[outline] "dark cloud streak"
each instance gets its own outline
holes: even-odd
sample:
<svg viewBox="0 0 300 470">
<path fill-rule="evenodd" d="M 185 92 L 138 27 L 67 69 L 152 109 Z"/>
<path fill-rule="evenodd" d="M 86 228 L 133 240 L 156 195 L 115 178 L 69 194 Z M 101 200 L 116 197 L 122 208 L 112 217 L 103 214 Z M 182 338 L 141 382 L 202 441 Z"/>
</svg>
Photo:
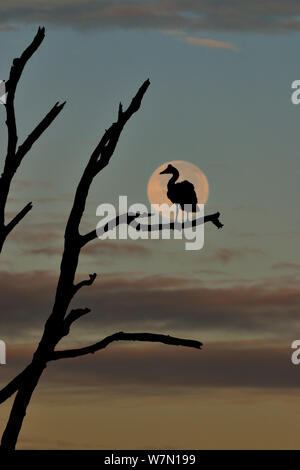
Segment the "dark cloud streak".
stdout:
<svg viewBox="0 0 300 470">
<path fill-rule="evenodd" d="M 7 28 L 11 29 L 11 23 L 16 22 L 51 24 L 73 27 L 79 29 L 109 29 L 113 28 L 130 29 L 173 29 L 199 32 L 204 30 L 225 31 L 273 33 L 296 31 L 300 30 L 300 5 L 298 0 L 288 0 L 284 1 L 274 0 L 246 0 L 242 2 L 234 0 L 172 0 L 126 1 L 118 0 L 114 1 L 98 0 L 54 1 L 46 5 L 36 0 L 3 0 L 0 7 L 1 29 Z"/>
<path fill-rule="evenodd" d="M 254 345 L 244 342 L 235 343 L 210 343 L 201 351 L 186 350 L 180 347 L 139 345 L 135 347 L 129 343 L 125 345 L 111 345 L 107 350 L 81 358 L 60 360 L 49 364 L 42 380 L 41 386 L 68 387 L 85 387 L 90 394 L 92 386 L 100 391 L 107 386 L 112 387 L 117 385 L 119 394 L 121 386 L 129 389 L 130 393 L 138 393 L 139 388 L 144 389 L 144 393 L 171 393 L 178 393 L 184 387 L 194 388 L 213 387 L 220 389 L 227 387 L 277 389 L 299 389 L 300 383 L 300 376 L 298 368 L 291 363 L 291 353 L 290 344 L 283 344 L 275 345 L 262 342 Z M 1 369 L 3 383 L 13 376 L 13 371 L 20 371 L 29 360 L 31 351 L 27 348 L 19 346 L 8 351 L 8 363 L 5 370 Z"/>
<path fill-rule="evenodd" d="M 82 290 L 76 299 L 76 307 L 90 307 L 92 311 L 87 318 L 80 320 L 80 328 L 75 331 L 79 340 L 83 336 L 109 329 L 111 333 L 121 330 L 158 332 L 172 334 L 179 332 L 192 330 L 196 332 L 206 330 L 231 333 L 241 333 L 277 337 L 287 336 L 293 338 L 300 325 L 299 317 L 300 289 L 296 287 L 269 287 L 263 284 L 251 286 L 238 285 L 225 288 L 218 287 L 208 288 L 200 281 L 185 278 L 157 276 L 136 278 L 134 274 L 127 273 L 123 276 L 101 276 L 93 286 Z M 29 275 L 23 274 L 11 274 L 4 272 L 0 274 L 1 300 L 3 315 L 1 334 L 21 338 L 29 335 L 33 331 L 41 331 L 43 324 L 49 313 L 54 296 L 56 276 L 46 272 L 35 272 Z M 201 336 L 200 341 L 206 339 Z"/>
</svg>

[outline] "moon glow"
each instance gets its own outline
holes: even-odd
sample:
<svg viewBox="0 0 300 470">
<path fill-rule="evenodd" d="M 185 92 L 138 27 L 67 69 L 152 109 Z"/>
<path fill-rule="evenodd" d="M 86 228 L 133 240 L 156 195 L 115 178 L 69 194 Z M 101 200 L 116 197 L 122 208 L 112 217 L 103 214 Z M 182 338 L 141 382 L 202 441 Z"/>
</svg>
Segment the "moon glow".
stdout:
<svg viewBox="0 0 300 470">
<path fill-rule="evenodd" d="M 153 172 L 148 182 L 147 191 L 148 198 L 151 205 L 158 204 L 167 204 L 172 207 L 173 203 L 167 198 L 167 184 L 172 175 L 166 174 L 160 175 L 160 172 L 164 170 L 171 163 L 179 172 L 179 177 L 176 183 L 186 180 L 193 184 L 197 196 L 198 204 L 205 204 L 208 198 L 209 192 L 209 185 L 205 174 L 195 165 L 185 161 L 171 161 L 164 163 Z M 166 215 L 163 212 L 162 215 Z"/>
</svg>

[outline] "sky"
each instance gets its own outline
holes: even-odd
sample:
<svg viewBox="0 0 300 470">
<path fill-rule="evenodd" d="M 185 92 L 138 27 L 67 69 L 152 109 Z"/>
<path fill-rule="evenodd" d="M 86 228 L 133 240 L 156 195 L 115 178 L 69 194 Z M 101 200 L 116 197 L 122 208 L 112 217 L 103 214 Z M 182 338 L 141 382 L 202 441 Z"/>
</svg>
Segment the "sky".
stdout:
<svg viewBox="0 0 300 470">
<path fill-rule="evenodd" d="M 112 345 L 92 357 L 62 360 L 49 364 L 32 399 L 17 446 L 21 449 L 157 449 L 298 449 L 300 425 L 299 402 L 300 369 L 291 363 L 291 342 L 299 338 L 300 269 L 299 246 L 300 224 L 298 201 L 300 167 L 299 148 L 300 107 L 291 104 L 291 83 L 300 78 L 299 59 L 300 6 L 298 1 L 259 0 L 184 0 L 107 1 L 71 0 L 45 2 L 41 0 L 2 0 L 0 7 L 0 79 L 7 79 L 13 58 L 18 57 L 33 38 L 40 24 L 46 27 L 46 38 L 25 69 L 16 94 L 17 131 L 21 142 L 56 101 L 68 101 L 63 110 L 27 156 L 14 179 L 7 208 L 7 221 L 30 200 L 34 208 L 8 238 L 1 256 L 0 282 L 1 306 L 0 338 L 7 344 L 7 365 L 0 365 L 0 384 L 4 385 L 29 362 L 52 307 L 62 254 L 64 229 L 77 184 L 90 155 L 105 130 L 116 119 L 120 100 L 126 106 L 147 77 L 151 83 L 139 110 L 126 125 L 109 166 L 94 180 L 81 228 L 82 233 L 94 229 L 99 220 L 95 210 L 100 203 L 117 203 L 120 195 L 127 195 L 129 203 L 139 202 L 148 205 L 147 184 L 153 172 L 167 161 L 185 160 L 197 166 L 207 176 L 210 190 L 204 213 L 221 212 L 222 230 L 206 223 L 204 247 L 198 251 L 186 251 L 182 240 L 96 240 L 82 252 L 77 274 L 79 280 L 96 271 L 99 275 L 94 285 L 81 291 L 74 301 L 76 307 L 90 307 L 93 311 L 74 326 L 70 335 L 58 347 L 76 347 L 90 344 L 117 331 L 146 331 L 196 339 L 204 343 L 201 351 L 163 345 L 125 343 Z M 1 162 L 5 157 L 6 135 L 4 107 L 0 108 Z M 4 429 L 12 398 L 0 408 L 0 429 Z"/>
</svg>

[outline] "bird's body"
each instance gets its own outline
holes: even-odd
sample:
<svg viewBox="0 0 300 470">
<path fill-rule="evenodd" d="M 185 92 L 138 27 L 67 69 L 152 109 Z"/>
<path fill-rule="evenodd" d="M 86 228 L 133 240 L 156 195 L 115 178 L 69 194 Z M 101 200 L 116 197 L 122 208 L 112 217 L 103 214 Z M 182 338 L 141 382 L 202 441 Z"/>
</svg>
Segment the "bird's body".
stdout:
<svg viewBox="0 0 300 470">
<path fill-rule="evenodd" d="M 172 176 L 168 182 L 167 187 L 168 188 L 167 193 L 169 200 L 175 204 L 179 205 L 182 211 L 186 210 L 188 212 L 198 212 L 197 201 L 197 196 L 194 187 L 192 183 L 186 180 L 176 183 L 176 182 L 179 177 L 179 173 L 177 169 L 173 165 L 169 164 L 167 168 L 159 174 L 172 174 Z M 185 205 L 189 207 L 184 208 Z"/>
</svg>

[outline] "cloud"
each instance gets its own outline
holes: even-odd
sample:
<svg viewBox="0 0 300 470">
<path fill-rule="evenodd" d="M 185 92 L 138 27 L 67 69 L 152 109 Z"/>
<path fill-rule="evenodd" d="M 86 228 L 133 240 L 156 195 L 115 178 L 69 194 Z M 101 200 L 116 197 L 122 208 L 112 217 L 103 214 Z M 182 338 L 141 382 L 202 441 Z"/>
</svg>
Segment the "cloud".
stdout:
<svg viewBox="0 0 300 470">
<path fill-rule="evenodd" d="M 15 179 L 17 180 L 13 181 L 12 186 L 15 190 L 20 191 L 27 190 L 25 189 L 40 188 L 51 188 L 53 185 L 49 182 L 45 180 L 21 180 Z"/>
<path fill-rule="evenodd" d="M 70 366 L 73 374 L 77 369 L 80 376 L 85 368 L 95 382 L 120 385 L 153 385 L 180 387 L 215 387 L 294 388 L 299 389 L 300 383 L 299 371 L 291 362 L 291 353 L 290 344 L 275 346 L 262 344 L 254 349 L 250 346 L 210 343 L 202 351 L 197 351 L 161 346 L 147 347 L 143 345 L 112 347 L 104 355 L 99 354 L 92 363 L 88 364 L 89 358 L 83 359 L 80 365 L 69 359 L 66 364 L 59 364 L 64 372 Z M 70 380 L 74 380 L 70 372 Z M 101 379 L 98 373 L 101 369 Z M 66 378 L 63 372 L 62 378 Z"/>
<path fill-rule="evenodd" d="M 39 230 L 35 232 L 33 230 L 29 232 L 30 231 L 19 231 L 15 230 L 10 236 L 10 241 L 18 244 L 21 242 L 24 246 L 24 244 L 32 246 L 40 245 L 44 245 L 54 241 L 62 241 L 62 236 L 58 233 L 53 231 L 43 232 L 43 233 Z M 24 252 L 32 253 L 32 250 L 24 249 Z M 61 250 L 57 252 L 61 252 Z"/>
<path fill-rule="evenodd" d="M 96 242 L 83 248 L 81 256 L 92 256 L 97 255 L 102 257 L 106 256 L 118 258 L 122 256 L 145 256 L 150 254 L 151 250 L 145 246 L 138 243 L 125 243 L 121 244 L 113 241 L 103 241 L 102 239 L 101 244 Z M 46 255 L 44 256 L 62 255 L 62 247 L 40 246 L 42 247 L 32 247 L 24 250 L 24 254 L 37 255 Z M 50 232 L 43 237 L 37 234 L 33 239 L 36 243 L 51 241 L 59 236 Z M 30 243 L 30 239 L 24 239 Z"/>
<path fill-rule="evenodd" d="M 218 41 L 210 39 L 199 38 L 190 36 L 186 36 L 186 37 L 181 38 L 181 41 L 186 42 L 186 43 L 198 46 L 203 46 L 213 48 L 232 49 L 230 50 L 236 51 L 237 49 L 235 45 L 231 43 Z"/>
<path fill-rule="evenodd" d="M 200 38 L 192 36 L 188 36 L 183 30 L 175 29 L 166 29 L 162 32 L 168 35 L 174 36 L 182 42 L 193 45 L 212 48 L 230 49 L 236 51 L 237 49 L 235 45 L 231 43 L 213 40 L 214 39 Z"/>
<path fill-rule="evenodd" d="M 277 263 L 273 265 L 272 264 L 272 269 L 277 270 L 285 269 L 292 270 L 300 270 L 300 265 L 299 263 L 295 263 L 281 262 L 282 263 Z"/>
<path fill-rule="evenodd" d="M 10 28 L 12 24 L 20 22 L 31 23 L 52 24 L 71 27 L 79 29 L 110 29 L 114 28 L 147 30 L 160 29 L 170 30 L 201 31 L 206 30 L 228 32 L 246 32 L 279 33 L 290 31 L 298 31 L 300 27 L 300 6 L 298 0 L 287 0 L 283 2 L 276 0 L 247 0 L 240 2 L 233 0 L 214 1 L 204 0 L 152 0 L 144 1 L 116 0 L 112 1 L 104 0 L 67 0 L 47 2 L 38 0 L 2 0 L 0 8 L 1 27 Z"/>
<path fill-rule="evenodd" d="M 16 26 L 8 24 L 2 24 L 4 25 L 0 25 L 0 31 L 6 31 L 10 32 L 11 31 L 15 31 L 19 29 Z"/>
<path fill-rule="evenodd" d="M 262 250 L 258 249 L 245 248 L 241 249 L 232 249 L 222 248 L 217 250 L 216 250 L 215 254 L 211 259 L 213 260 L 220 261 L 224 263 L 227 263 L 235 259 L 241 259 L 247 256 L 248 255 L 264 255 L 264 252 Z"/>
<path fill-rule="evenodd" d="M 180 388 L 193 388 L 214 387 L 220 389 L 228 387 L 271 389 L 299 389 L 300 383 L 300 376 L 298 368 L 290 362 L 292 350 L 289 343 L 274 344 L 261 342 L 253 343 L 239 341 L 231 343 L 221 342 L 209 343 L 200 351 L 164 345 L 151 345 L 144 343 L 112 344 L 106 349 L 95 354 L 79 358 L 50 362 L 43 377 L 43 384 L 68 387 L 76 390 L 83 387 L 90 393 L 92 387 L 116 386 L 120 394 L 120 387 L 127 388 L 130 393 L 148 392 L 155 387 L 157 393 L 178 393 Z M 7 352 L 7 365 L 1 369 L 2 376 L 4 382 L 13 376 L 13 370 L 21 370 L 29 361 L 33 350 L 21 345 L 10 347 Z"/>
<path fill-rule="evenodd" d="M 105 331 L 113 332 L 121 330 L 158 332 L 181 335 L 186 332 L 203 342 L 209 331 L 214 335 L 226 335 L 254 337 L 294 338 L 299 326 L 300 287 L 289 287 L 259 284 L 250 286 L 238 282 L 235 286 L 207 288 L 202 282 L 193 279 L 159 276 L 138 277 L 133 273 L 116 274 L 110 275 L 103 275 L 90 287 L 81 290 L 74 302 L 76 307 L 89 307 L 93 310 L 89 315 L 79 321 L 74 330 L 76 339 L 94 338 L 99 340 L 99 333 Z M 0 278 L 2 314 L 1 333 L 3 339 L 13 340 L 25 338 L 38 338 L 42 330 L 45 321 L 50 313 L 54 298 L 57 276 L 49 272 L 37 271 L 30 274 L 12 274 L 2 271 Z M 75 281 L 79 281 L 84 277 L 79 275 Z"/>
<path fill-rule="evenodd" d="M 179 29 L 165 29 L 161 31 L 163 32 L 163 33 L 167 35 L 185 35 L 185 32 Z"/>
<path fill-rule="evenodd" d="M 58 255 L 62 255 L 62 249 L 57 248 L 53 247 L 45 247 L 41 248 L 33 248 L 24 250 L 24 254 L 37 255 L 47 256 L 50 257 Z"/>
<path fill-rule="evenodd" d="M 149 255 L 152 251 L 144 245 L 137 243 L 133 243 L 129 241 L 126 243 L 118 243 L 114 241 L 109 241 L 101 240 L 101 243 L 97 243 L 97 240 L 94 244 L 88 245 L 83 249 L 82 254 L 91 255 L 98 254 L 119 256 L 122 255 Z"/>
<path fill-rule="evenodd" d="M 200 269 L 192 271 L 196 274 L 214 275 L 226 275 L 226 272 L 221 270 L 207 269 Z"/>
</svg>

